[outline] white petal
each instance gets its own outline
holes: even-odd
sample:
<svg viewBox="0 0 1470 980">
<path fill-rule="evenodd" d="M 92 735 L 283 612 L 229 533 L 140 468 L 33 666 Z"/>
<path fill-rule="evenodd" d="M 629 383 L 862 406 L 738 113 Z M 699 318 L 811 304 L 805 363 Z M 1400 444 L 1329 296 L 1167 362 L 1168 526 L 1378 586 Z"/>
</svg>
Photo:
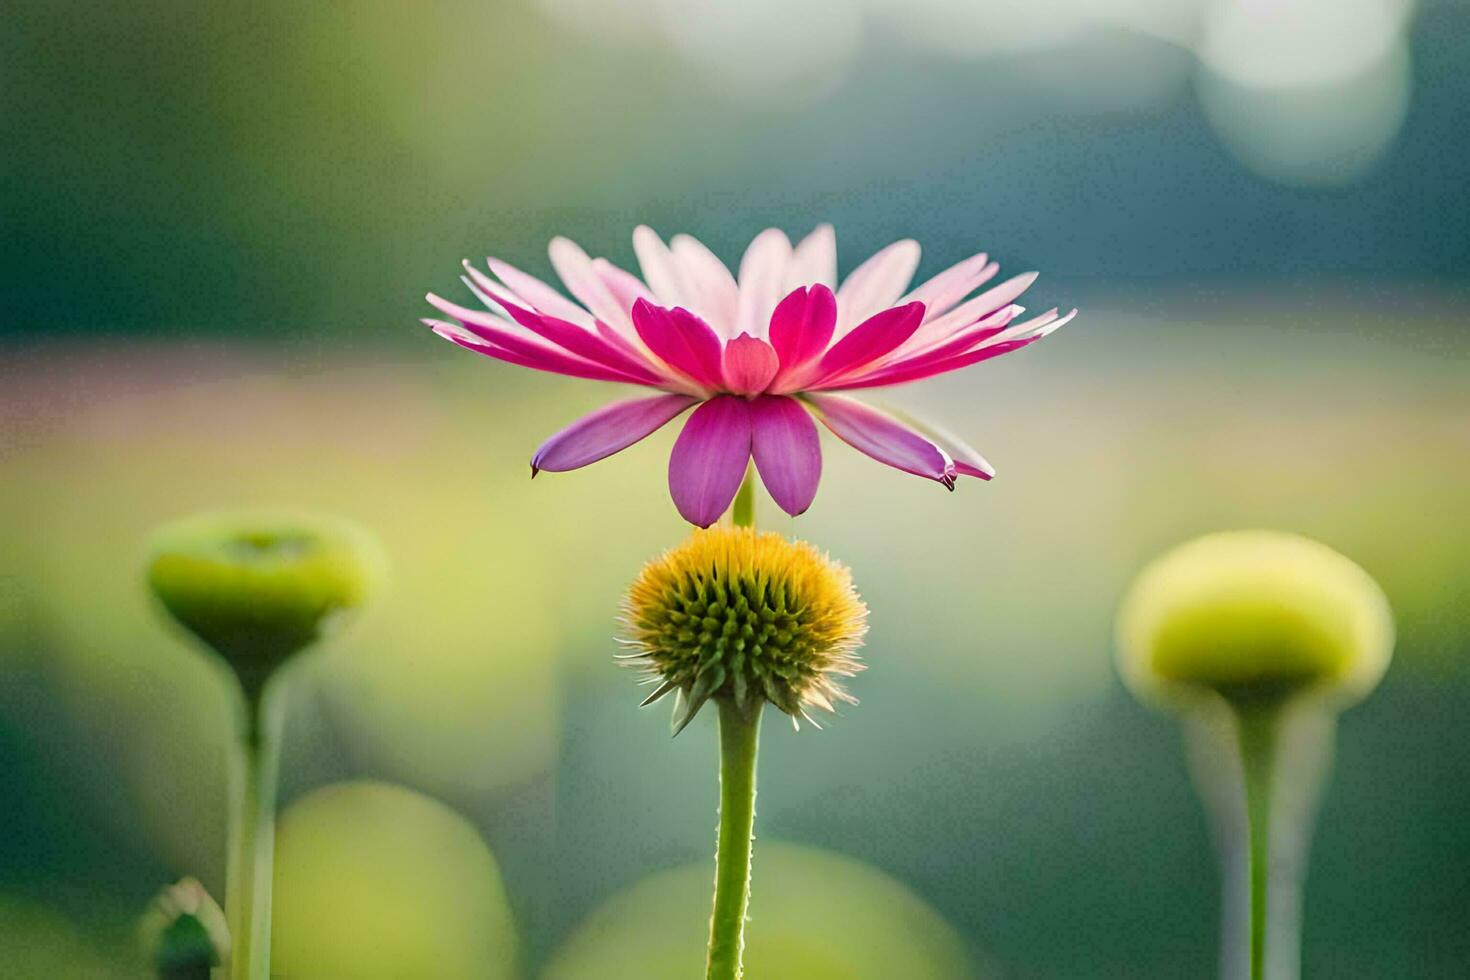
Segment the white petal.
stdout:
<svg viewBox="0 0 1470 980">
<path fill-rule="evenodd" d="M 619 303 L 593 267 L 592 261 L 583 249 L 565 237 L 557 237 L 549 244 L 549 255 L 552 264 L 567 289 L 599 319 L 624 333 L 633 330 L 628 310 Z"/>
<path fill-rule="evenodd" d="M 659 305 L 671 308 L 685 304 L 685 288 L 679 268 L 668 248 L 654 231 L 647 226 L 638 226 L 633 233 L 634 248 L 645 280 L 652 291 Z"/>
<path fill-rule="evenodd" d="M 670 242 L 674 260 L 680 269 L 682 281 L 687 285 L 686 301 L 691 310 L 705 319 L 720 337 L 732 338 L 738 303 L 738 286 L 725 265 L 705 246 L 692 236 L 681 234 L 673 237 Z"/>
<path fill-rule="evenodd" d="M 909 238 L 892 244 L 875 254 L 848 276 L 837 293 L 838 309 L 837 337 L 874 314 L 895 305 L 908 286 L 919 262 L 920 250 L 918 243 Z"/>
<path fill-rule="evenodd" d="M 536 311 L 588 327 L 592 326 L 593 318 L 588 312 L 565 298 L 559 292 L 540 280 L 498 259 L 492 257 L 487 260 L 491 271 L 522 301 L 520 305 L 529 306 Z"/>
<path fill-rule="evenodd" d="M 776 304 L 785 294 L 781 292 L 793 254 L 791 242 L 781 230 L 772 228 L 762 232 L 751 243 L 742 259 L 739 271 L 739 303 L 734 329 L 736 337 L 742 332 L 758 338 L 766 337 L 771 314 Z"/>
<path fill-rule="evenodd" d="M 796 245 L 786 280 L 782 288 L 783 295 L 799 287 L 820 283 L 831 289 L 836 290 L 837 263 L 835 233 L 831 224 L 821 224 Z"/>
<path fill-rule="evenodd" d="M 930 321 L 947 312 L 982 284 L 998 273 L 999 264 L 989 263 L 987 254 L 980 253 L 954 265 L 914 289 L 903 298 L 903 302 L 917 301 L 926 304 L 925 321 Z"/>
</svg>

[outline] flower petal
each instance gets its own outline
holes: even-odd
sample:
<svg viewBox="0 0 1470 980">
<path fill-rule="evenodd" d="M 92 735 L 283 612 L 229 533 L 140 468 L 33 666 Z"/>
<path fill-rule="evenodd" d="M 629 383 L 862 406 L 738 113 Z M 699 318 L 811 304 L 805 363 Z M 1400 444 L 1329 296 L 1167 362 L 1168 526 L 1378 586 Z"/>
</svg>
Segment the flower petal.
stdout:
<svg viewBox="0 0 1470 980">
<path fill-rule="evenodd" d="M 718 389 L 722 378 L 722 346 L 720 340 L 707 323 L 683 308 L 665 309 L 640 299 L 633 307 L 632 318 L 639 336 L 652 352 L 676 370 L 708 389 Z"/>
<path fill-rule="evenodd" d="M 779 359 L 774 349 L 765 342 L 743 333 L 724 345 L 722 374 L 726 390 L 736 394 L 757 394 L 764 391 L 776 375 L 779 368 Z"/>
<path fill-rule="evenodd" d="M 994 477 L 995 469 L 986 459 L 968 444 L 948 431 L 931 423 L 908 414 L 890 411 L 892 415 L 932 441 L 937 446 L 952 458 L 956 475 L 970 476 L 988 481 Z"/>
<path fill-rule="evenodd" d="M 923 320 L 924 304 L 916 302 L 883 311 L 864 321 L 831 347 L 819 362 L 817 374 L 818 384 L 823 380 L 833 379 L 868 365 L 897 348 L 910 338 Z"/>
<path fill-rule="evenodd" d="M 745 333 L 758 338 L 764 335 L 772 311 L 781 295 L 781 291 L 793 253 L 791 244 L 785 233 L 772 227 L 756 236 L 743 256 L 739 270 L 739 297 L 734 329 L 736 334 Z"/>
<path fill-rule="evenodd" d="M 668 394 L 616 402 L 583 417 L 556 433 L 539 447 L 531 460 L 532 476 L 541 470 L 560 472 L 577 469 L 627 448 L 652 433 L 697 402 L 696 398 L 683 395 Z"/>
<path fill-rule="evenodd" d="M 776 384 L 781 385 L 793 377 L 801 367 L 816 360 L 826 349 L 835 328 L 837 310 L 835 298 L 826 286 L 818 284 L 808 288 L 798 288 L 783 299 L 772 313 L 769 330 L 770 343 L 780 358 L 781 370 Z"/>
<path fill-rule="evenodd" d="M 671 495 L 681 515 L 692 524 L 705 528 L 719 519 L 732 502 L 742 481 L 751 452 L 751 416 L 748 402 L 735 396 L 721 395 L 704 402 L 691 415 L 675 443 L 669 461 L 669 483 Z"/>
<path fill-rule="evenodd" d="M 1013 277 L 970 299 L 943 316 L 931 319 L 924 324 L 916 340 L 925 343 L 946 339 L 953 332 L 962 329 L 1012 303 L 1037 279 L 1039 273 L 1029 272 Z"/>
<path fill-rule="evenodd" d="M 783 289 L 790 290 L 798 287 L 820 284 L 831 290 L 837 288 L 837 263 L 835 233 L 831 224 L 820 224 L 795 246 Z"/>
<path fill-rule="evenodd" d="M 660 305 L 671 308 L 686 302 L 686 292 L 680 271 L 670 251 L 659 236 L 649 226 L 641 225 L 634 230 L 633 244 L 644 278 Z"/>
<path fill-rule="evenodd" d="M 920 250 L 919 244 L 909 238 L 887 246 L 871 257 L 850 274 L 837 292 L 839 315 L 837 334 L 841 336 L 854 326 L 880 311 L 894 306 L 909 284 L 919 262 Z"/>
<path fill-rule="evenodd" d="M 787 513 L 796 516 L 806 511 L 815 497 L 821 474 L 821 450 L 817 429 L 809 413 L 796 399 L 784 396 L 765 395 L 749 402 L 752 425 L 752 454 L 763 483 L 773 499 Z"/>
<path fill-rule="evenodd" d="M 902 363 L 857 378 L 843 379 L 832 388 L 850 389 L 885 386 L 907 383 L 950 372 L 1020 349 L 1045 337 L 1070 321 L 1078 311 L 1074 309 L 1065 316 L 1057 318 L 1054 311 L 1020 324 L 1013 325 L 1000 333 L 985 340 L 969 351 L 935 362 L 926 357 L 917 359 L 917 364 Z M 1029 332 L 1014 332 L 1026 327 Z"/>
<path fill-rule="evenodd" d="M 532 312 L 506 300 L 500 302 L 515 322 L 535 336 L 587 361 L 620 373 L 624 380 L 655 387 L 668 385 L 671 379 L 658 370 L 643 357 L 614 346 L 597 334 L 561 319 Z M 502 346 L 516 348 L 503 335 L 508 325 L 495 315 L 465 308 L 429 293 L 428 301 L 443 312 L 460 320 L 470 332 Z M 535 343 L 522 339 L 522 344 Z"/>
<path fill-rule="evenodd" d="M 732 337 L 739 298 L 738 287 L 728 268 L 702 243 L 692 236 L 681 234 L 673 237 L 670 242 L 674 261 L 678 264 L 686 290 L 688 306 L 707 321 L 721 338 Z"/>
<path fill-rule="evenodd" d="M 914 289 L 905 297 L 905 301 L 916 301 L 925 303 L 927 320 L 931 320 L 947 312 L 982 284 L 994 276 L 999 270 L 999 264 L 988 262 L 988 256 L 983 252 L 955 264 Z"/>
<path fill-rule="evenodd" d="M 628 312 L 629 307 L 620 303 L 595 269 L 592 260 L 580 246 L 563 236 L 551 240 L 548 250 L 551 263 L 569 292 L 597 318 L 617 328 L 631 331 L 632 327 Z"/>
<path fill-rule="evenodd" d="M 584 309 L 567 299 L 546 283 L 494 257 L 490 257 L 487 262 L 490 269 L 522 302 L 537 311 L 559 317 L 582 326 L 591 326 L 592 316 Z"/>
<path fill-rule="evenodd" d="M 953 489 L 955 478 L 955 467 L 949 455 L 929 440 L 888 415 L 858 401 L 839 395 L 824 394 L 805 396 L 817 411 L 818 417 L 834 434 L 860 452 L 897 469 L 933 480 Z"/>
<path fill-rule="evenodd" d="M 503 331 L 493 331 L 478 325 L 472 328 L 445 321 L 425 318 L 421 321 L 440 336 L 459 346 L 511 364 L 566 376 L 595 380 L 639 384 L 637 379 L 549 348 L 542 347 Z M 491 340 L 485 335 L 493 334 L 497 340 Z"/>
</svg>

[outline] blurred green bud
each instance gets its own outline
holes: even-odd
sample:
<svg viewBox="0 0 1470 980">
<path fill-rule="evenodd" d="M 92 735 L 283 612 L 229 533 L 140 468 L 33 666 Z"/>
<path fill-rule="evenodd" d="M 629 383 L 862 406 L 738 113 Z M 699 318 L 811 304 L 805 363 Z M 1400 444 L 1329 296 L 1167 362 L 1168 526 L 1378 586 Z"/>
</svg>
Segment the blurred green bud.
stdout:
<svg viewBox="0 0 1470 980">
<path fill-rule="evenodd" d="M 157 977 L 169 980 L 189 980 L 209 977 L 211 969 L 223 962 L 228 953 L 229 937 L 224 914 L 202 885 L 194 878 L 185 878 L 165 889 L 150 905 L 139 924 L 139 938 L 145 958 Z"/>
<path fill-rule="evenodd" d="M 354 525 L 331 517 L 248 513 L 198 515 L 163 528 L 155 535 L 147 568 L 148 583 L 165 608 L 182 625 L 228 661 L 251 693 L 287 658 L 334 631 L 367 600 L 379 578 L 383 562 L 374 538 Z"/>
<path fill-rule="evenodd" d="M 1389 662 L 1395 632 L 1385 594 L 1362 568 L 1327 546 L 1294 534 L 1265 531 L 1239 531 L 1210 534 L 1171 550 L 1144 569 L 1123 603 L 1117 627 L 1120 673 L 1137 696 L 1169 706 L 1188 706 L 1202 694 L 1217 693 L 1236 703 L 1276 703 L 1305 691 L 1324 694 L 1345 705 L 1362 698 L 1377 685 Z"/>
</svg>

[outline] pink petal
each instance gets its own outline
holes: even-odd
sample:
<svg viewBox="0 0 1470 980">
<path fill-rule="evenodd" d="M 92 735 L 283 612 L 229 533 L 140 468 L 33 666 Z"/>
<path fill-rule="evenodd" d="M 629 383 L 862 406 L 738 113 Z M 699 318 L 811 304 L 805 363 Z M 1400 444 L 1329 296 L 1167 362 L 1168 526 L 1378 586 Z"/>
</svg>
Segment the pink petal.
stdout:
<svg viewBox="0 0 1470 980">
<path fill-rule="evenodd" d="M 922 339 L 926 342 L 945 338 L 954 331 L 963 328 L 1013 302 L 1037 279 L 1039 273 L 1029 272 L 1011 278 L 965 302 L 950 312 L 925 324 L 922 330 Z"/>
<path fill-rule="evenodd" d="M 736 394 L 756 394 L 764 391 L 776 375 L 779 367 L 779 359 L 775 350 L 765 342 L 743 333 L 725 344 L 723 355 L 723 376 L 725 389 Z"/>
<path fill-rule="evenodd" d="M 478 325 L 468 326 L 428 318 L 421 320 L 440 336 L 462 347 L 508 363 L 556 374 L 594 380 L 639 384 L 638 380 L 622 373 L 526 341 L 512 334 Z"/>
<path fill-rule="evenodd" d="M 1052 319 L 1046 315 L 1018 326 L 1030 326 L 1034 333 L 1007 336 L 1015 327 L 1009 328 L 972 350 L 937 362 L 930 362 L 926 357 L 917 365 L 902 364 L 855 379 L 840 381 L 834 388 L 852 389 L 892 385 L 907 383 L 950 372 L 1020 349 L 1045 337 L 1071 320 L 1078 312 L 1074 310 L 1064 317 Z M 1036 327 L 1037 321 L 1044 321 L 1044 325 Z"/>
<path fill-rule="evenodd" d="M 802 367 L 816 360 L 826 349 L 835 328 L 837 310 L 835 298 L 827 287 L 819 284 L 808 288 L 798 288 L 782 300 L 773 311 L 769 331 L 770 341 L 782 364 L 777 384 L 784 384 L 798 373 Z"/>
<path fill-rule="evenodd" d="M 684 395 L 669 394 L 616 402 L 577 420 L 548 439 L 536 452 L 531 461 L 533 478 L 540 470 L 560 472 L 576 469 L 623 450 L 652 433 L 697 402 L 696 398 Z"/>
<path fill-rule="evenodd" d="M 1021 308 L 1009 306 L 952 335 L 949 340 L 916 349 L 911 342 L 902 346 L 891 355 L 859 372 L 849 372 L 825 386 L 836 389 L 856 386 L 873 377 L 911 370 L 942 362 L 954 356 L 965 353 L 1002 332 Z"/>
<path fill-rule="evenodd" d="M 580 325 L 590 326 L 592 318 L 588 312 L 570 301 L 544 282 L 492 256 L 487 261 L 491 270 L 523 303 L 540 312 L 550 314 Z"/>
<path fill-rule="evenodd" d="M 532 312 L 505 300 L 502 305 L 518 324 L 534 334 L 583 359 L 618 372 L 635 383 L 656 386 L 667 384 L 670 380 L 640 356 L 634 356 L 610 344 L 598 335 L 566 321 Z M 430 293 L 429 302 L 444 312 L 459 319 L 469 331 L 506 347 L 504 340 L 493 334 L 486 334 L 482 330 L 501 330 L 502 321 L 494 315 L 464 308 Z"/>
<path fill-rule="evenodd" d="M 831 379 L 865 366 L 894 350 L 910 338 L 923 320 L 924 308 L 923 303 L 911 303 L 903 306 L 885 310 L 864 321 L 831 347 L 821 358 L 817 374 L 819 379 Z"/>
<path fill-rule="evenodd" d="M 721 338 L 734 336 L 733 328 L 738 305 L 738 286 L 725 265 L 702 243 L 691 236 L 680 234 L 671 239 L 673 258 L 679 267 L 690 307 L 707 321 Z"/>
<path fill-rule="evenodd" d="M 837 334 L 841 336 L 854 325 L 865 320 L 875 313 L 894 306 L 907 288 L 918 265 L 920 250 L 917 242 L 907 239 L 892 244 L 875 254 L 850 274 L 837 292 L 839 315 Z"/>
<path fill-rule="evenodd" d="M 633 244 L 644 278 L 657 301 L 657 305 L 671 308 L 686 302 L 686 291 L 679 268 L 668 248 L 654 231 L 647 226 L 638 226 L 633 233 Z"/>
<path fill-rule="evenodd" d="M 902 421 L 933 442 L 953 460 L 956 475 L 970 476 L 988 481 L 994 477 L 995 471 L 992 465 L 972 447 L 949 432 L 925 420 L 918 419 L 910 415 L 895 415 Z"/>
<path fill-rule="evenodd" d="M 795 398 L 765 395 L 749 402 L 752 425 L 752 454 L 761 479 L 773 499 L 787 513 L 796 516 L 806 511 L 815 497 L 821 473 L 821 452 L 817 429 L 808 412 Z"/>
<path fill-rule="evenodd" d="M 820 284 L 831 290 L 837 287 L 837 264 L 835 234 L 831 224 L 821 224 L 796 245 L 783 288 L 788 291 L 798 287 Z"/>
<path fill-rule="evenodd" d="M 636 276 L 604 258 L 593 259 L 593 267 L 622 308 L 630 311 L 634 303 L 640 298 L 654 301 L 653 295 L 645 284 Z"/>
<path fill-rule="evenodd" d="M 632 327 L 628 312 L 630 306 L 620 303 L 594 268 L 592 259 L 576 244 L 563 236 L 551 240 L 548 250 L 551 263 L 569 292 L 599 319 L 613 326 L 630 331 Z"/>
<path fill-rule="evenodd" d="M 669 462 L 669 483 L 671 495 L 681 515 L 692 524 L 705 528 L 716 522 L 731 504 L 742 481 L 751 452 L 752 430 L 749 403 L 740 397 L 721 395 L 704 402 L 691 415 L 675 443 Z"/>
<path fill-rule="evenodd" d="M 778 229 L 771 228 L 764 231 L 753 240 L 742 259 L 739 271 L 739 298 L 734 330 L 738 333 L 747 333 L 754 337 L 761 337 L 767 327 L 771 313 L 781 295 L 781 291 L 793 252 L 789 239 Z"/>
<path fill-rule="evenodd" d="M 690 312 L 680 308 L 669 310 L 640 299 L 633 307 L 632 318 L 639 336 L 652 353 L 705 388 L 717 390 L 722 379 L 722 344 L 708 324 Z"/>
<path fill-rule="evenodd" d="M 897 469 L 933 480 L 953 490 L 955 469 L 952 459 L 932 442 L 888 415 L 855 400 L 837 395 L 824 394 L 805 396 L 817 411 L 818 417 L 835 435 L 864 454 Z"/>
<path fill-rule="evenodd" d="M 935 276 L 911 291 L 904 300 L 923 302 L 926 307 L 926 320 L 932 320 L 948 311 L 986 281 L 994 276 L 999 270 L 999 264 L 988 262 L 988 256 L 983 252 L 958 263 Z"/>
</svg>

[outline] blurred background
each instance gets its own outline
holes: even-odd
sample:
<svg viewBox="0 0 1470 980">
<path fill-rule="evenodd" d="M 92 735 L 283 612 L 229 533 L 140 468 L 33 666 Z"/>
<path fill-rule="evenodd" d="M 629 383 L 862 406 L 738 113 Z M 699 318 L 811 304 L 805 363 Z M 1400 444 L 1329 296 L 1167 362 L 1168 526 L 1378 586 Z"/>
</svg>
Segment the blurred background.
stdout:
<svg viewBox="0 0 1470 980">
<path fill-rule="evenodd" d="M 1470 6 L 1454 0 L 746 0 L 560 0 L 88 4 L 11 0 L 0 25 L 0 976 L 132 977 L 133 923 L 153 893 L 186 874 L 222 892 L 229 697 L 215 667 L 163 624 L 145 599 L 139 561 L 150 527 L 204 507 L 274 504 L 337 511 L 378 531 L 393 564 L 392 590 L 356 629 L 302 665 L 290 689 L 277 928 L 294 977 L 632 977 L 666 954 L 677 976 L 697 968 L 715 807 L 713 726 L 704 718 L 677 740 L 610 658 L 619 594 L 643 560 L 684 533 L 664 490 L 669 431 L 588 470 L 527 480 L 526 459 L 548 433 L 607 399 L 609 387 L 517 371 L 442 343 L 417 325 L 428 289 L 458 296 L 458 261 L 491 253 L 549 277 L 544 243 L 558 233 L 625 264 L 635 223 L 696 234 L 731 264 L 759 229 L 835 223 L 843 271 L 899 236 L 923 242 L 921 279 L 983 248 L 1011 272 L 1041 268 L 1031 305 L 1083 308 L 1077 322 L 1026 352 L 891 395 L 894 403 L 938 419 L 986 452 L 1000 476 L 949 494 L 846 451 L 831 451 L 816 507 L 794 522 L 763 501 L 766 525 L 816 541 L 850 564 L 874 614 L 857 706 L 818 733 L 768 726 L 762 762 L 752 962 L 804 963 L 800 977 L 1196 977 L 1214 972 L 1219 890 L 1206 822 L 1190 788 L 1177 726 L 1130 701 L 1110 666 L 1114 604 L 1142 562 L 1185 537 L 1221 527 L 1268 526 L 1317 536 L 1362 563 L 1388 591 L 1401 628 L 1395 662 L 1378 694 L 1345 716 L 1306 891 L 1304 960 L 1309 977 L 1463 976 L 1470 894 L 1470 331 Z M 380 954 L 349 967 L 335 946 L 367 933 Z"/>
</svg>

